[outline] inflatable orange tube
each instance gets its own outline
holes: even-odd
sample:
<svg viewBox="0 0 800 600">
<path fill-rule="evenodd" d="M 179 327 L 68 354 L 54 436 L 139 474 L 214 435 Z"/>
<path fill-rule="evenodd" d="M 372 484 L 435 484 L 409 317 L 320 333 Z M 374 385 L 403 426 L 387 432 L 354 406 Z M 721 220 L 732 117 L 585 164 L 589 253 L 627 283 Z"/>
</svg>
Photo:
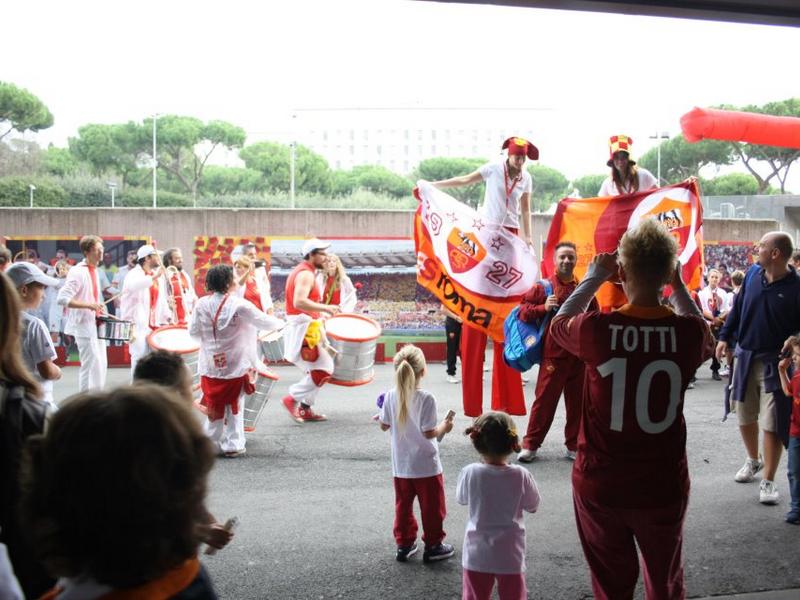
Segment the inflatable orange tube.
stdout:
<svg viewBox="0 0 800 600">
<path fill-rule="evenodd" d="M 790 117 L 783 117 L 753 113 L 715 109 L 704 109 L 696 107 L 681 117 L 680 122 L 685 139 L 689 142 L 696 142 L 707 139 L 743 142 L 753 144 L 793 148 L 800 148 L 800 118 Z"/>
</svg>

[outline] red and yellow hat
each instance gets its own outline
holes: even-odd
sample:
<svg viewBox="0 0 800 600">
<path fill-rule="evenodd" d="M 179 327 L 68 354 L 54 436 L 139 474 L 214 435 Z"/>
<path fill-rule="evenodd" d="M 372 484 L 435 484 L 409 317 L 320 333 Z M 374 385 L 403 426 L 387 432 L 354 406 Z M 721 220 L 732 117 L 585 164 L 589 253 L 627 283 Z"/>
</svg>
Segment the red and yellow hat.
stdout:
<svg viewBox="0 0 800 600">
<path fill-rule="evenodd" d="M 507 139 L 503 142 L 502 149 L 507 149 L 509 155 L 523 155 L 532 160 L 538 160 L 539 154 L 538 148 L 530 142 L 521 137 L 512 137 Z"/>
<path fill-rule="evenodd" d="M 612 167 L 614 154 L 621 151 L 627 153 L 629 157 L 629 164 L 634 165 L 635 163 L 632 159 L 632 153 L 631 148 L 634 141 L 629 136 L 623 135 L 613 135 L 609 141 L 609 159 L 607 162 L 607 166 Z"/>
</svg>

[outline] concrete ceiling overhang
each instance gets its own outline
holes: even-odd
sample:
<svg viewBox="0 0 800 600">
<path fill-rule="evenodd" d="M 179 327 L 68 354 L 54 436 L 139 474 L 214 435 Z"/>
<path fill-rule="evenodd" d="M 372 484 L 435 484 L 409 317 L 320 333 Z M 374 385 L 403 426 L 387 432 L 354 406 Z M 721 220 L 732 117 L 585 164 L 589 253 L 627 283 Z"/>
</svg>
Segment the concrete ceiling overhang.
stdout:
<svg viewBox="0 0 800 600">
<path fill-rule="evenodd" d="M 603 12 L 636 15 L 723 21 L 768 25 L 776 25 L 800 27 L 800 0 L 706 0 L 692 1 L 654 0 L 647 2 L 641 2 L 621 0 L 436 0 L 442 2 L 468 4 L 486 4 L 596 12 Z"/>
</svg>

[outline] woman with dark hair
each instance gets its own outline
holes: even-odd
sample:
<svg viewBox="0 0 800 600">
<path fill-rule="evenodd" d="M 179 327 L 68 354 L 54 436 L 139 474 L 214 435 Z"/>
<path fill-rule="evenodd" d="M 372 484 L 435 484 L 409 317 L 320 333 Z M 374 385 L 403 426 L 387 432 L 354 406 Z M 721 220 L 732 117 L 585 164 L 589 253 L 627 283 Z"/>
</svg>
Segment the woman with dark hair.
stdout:
<svg viewBox="0 0 800 600">
<path fill-rule="evenodd" d="M 635 161 L 631 157 L 631 149 L 633 141 L 630 137 L 623 135 L 615 135 L 610 138 L 609 143 L 610 156 L 607 164 L 611 169 L 610 176 L 604 180 L 598 193 L 599 197 L 615 196 L 634 193 L 649 190 L 658 187 L 658 181 L 650 172 L 643 168 L 637 166 Z"/>
<path fill-rule="evenodd" d="M 224 456 L 235 457 L 245 452 L 244 420 L 244 397 L 247 391 L 252 394 L 251 374 L 256 367 L 254 350 L 258 330 L 269 332 L 284 327 L 284 321 L 257 309 L 253 304 L 236 294 L 237 285 L 231 267 L 227 265 L 216 265 L 209 270 L 206 277 L 206 288 L 211 293 L 198 301 L 189 323 L 189 333 L 200 340 L 201 345 L 198 365 L 204 404 L 208 410 L 208 419 L 205 425 L 206 432 Z"/>
<path fill-rule="evenodd" d="M 0 271 L 0 543 L 7 545 L 14 570 L 26 595 L 35 597 L 44 592 L 53 582 L 33 558 L 30 549 L 24 540 L 18 522 L 17 508 L 20 494 L 19 477 L 19 466 L 23 442 L 29 436 L 43 431 L 45 421 L 46 405 L 41 399 L 43 392 L 23 363 L 20 343 L 21 329 L 21 312 L 19 296 L 11 279 Z"/>
<path fill-rule="evenodd" d="M 217 595 L 196 556 L 208 514 L 205 506 L 206 480 L 214 461 L 213 448 L 194 418 L 187 403 L 159 386 L 137 385 L 111 391 L 74 395 L 52 419 L 46 435 L 31 438 L 23 468 L 22 521 L 37 553 L 52 574 L 62 578 L 45 599 L 171 598 L 214 599 Z"/>
</svg>

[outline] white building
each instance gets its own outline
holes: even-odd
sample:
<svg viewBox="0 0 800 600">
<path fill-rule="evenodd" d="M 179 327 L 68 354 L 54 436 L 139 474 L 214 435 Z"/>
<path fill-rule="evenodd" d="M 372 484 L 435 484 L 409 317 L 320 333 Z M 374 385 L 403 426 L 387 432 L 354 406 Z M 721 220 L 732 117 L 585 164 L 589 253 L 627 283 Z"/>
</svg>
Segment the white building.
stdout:
<svg viewBox="0 0 800 600">
<path fill-rule="evenodd" d="M 477 157 L 491 159 L 499 155 L 502 142 L 511 135 L 524 137 L 536 143 L 536 122 L 546 118 L 546 111 L 539 109 L 485 109 L 467 108 L 413 109 L 354 108 L 350 109 L 297 109 L 292 118 L 292 127 L 257 136 L 287 144 L 296 141 L 324 157 L 332 168 L 348 170 L 359 165 L 381 165 L 401 175 L 409 174 L 421 160 L 437 157 Z M 248 136 L 248 144 L 256 141 L 255 136 Z"/>
</svg>

